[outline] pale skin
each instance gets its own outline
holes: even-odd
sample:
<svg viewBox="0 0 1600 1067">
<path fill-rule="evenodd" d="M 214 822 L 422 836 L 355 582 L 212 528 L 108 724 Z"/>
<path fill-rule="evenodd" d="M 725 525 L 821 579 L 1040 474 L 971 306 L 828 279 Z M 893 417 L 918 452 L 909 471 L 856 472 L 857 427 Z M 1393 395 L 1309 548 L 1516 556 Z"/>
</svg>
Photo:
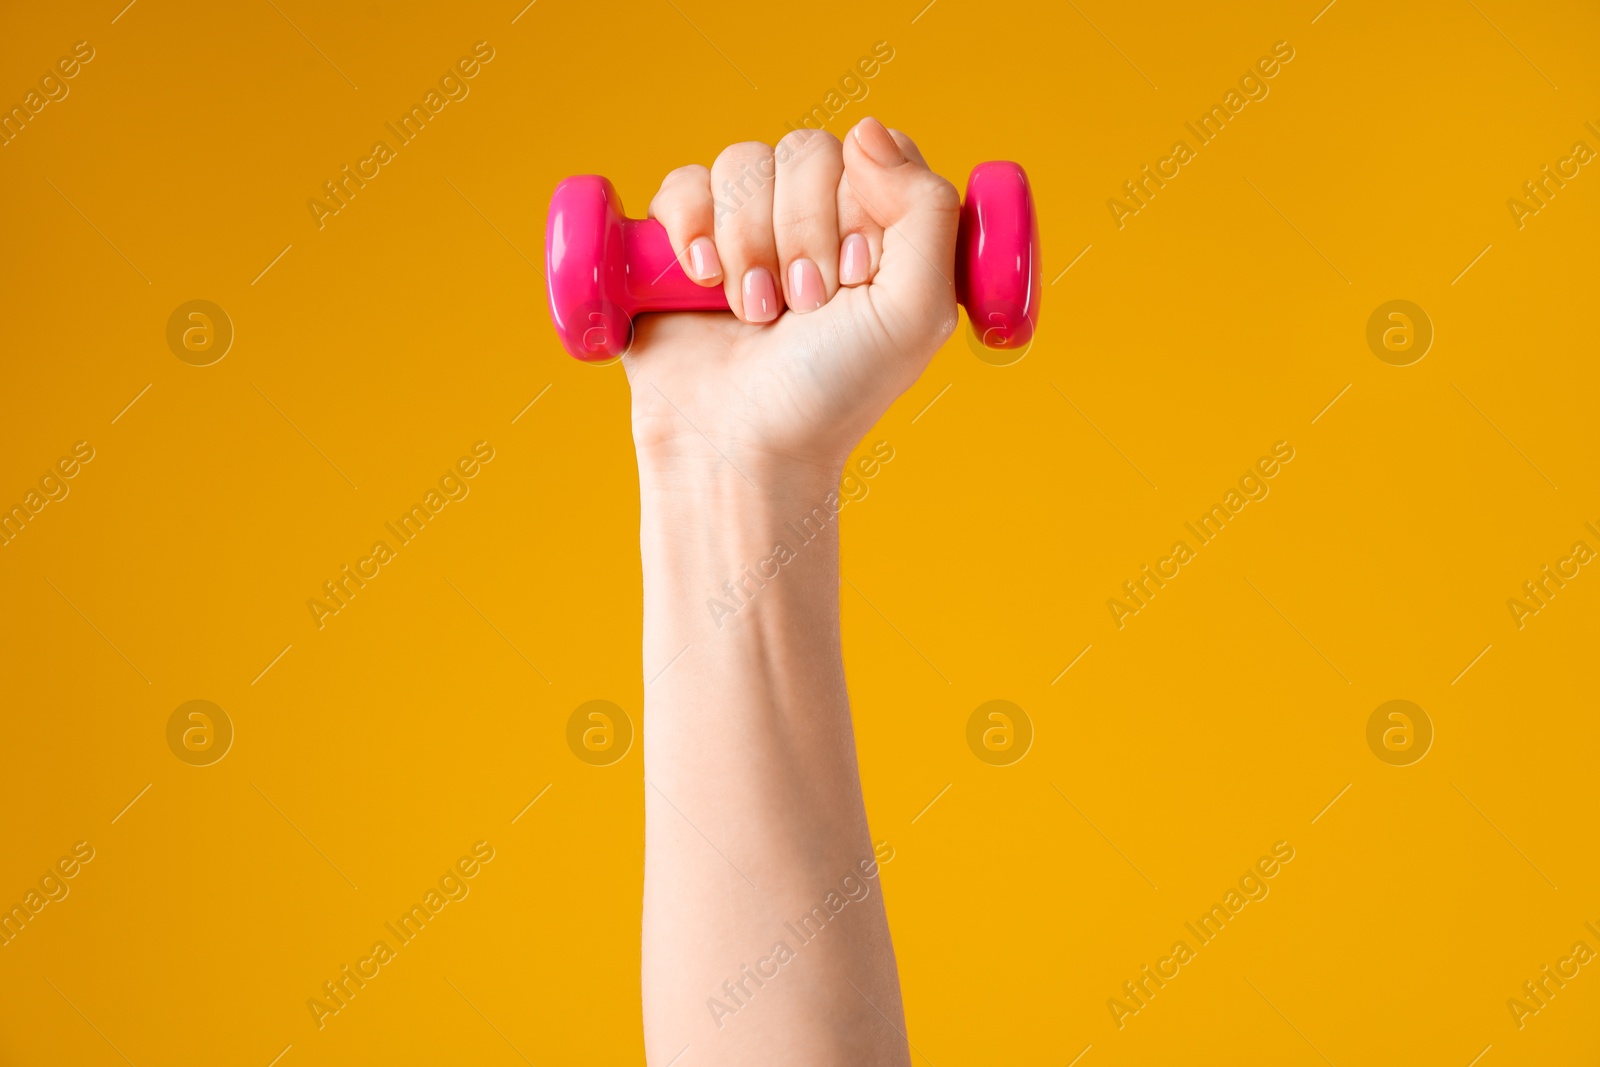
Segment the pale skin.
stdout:
<svg viewBox="0 0 1600 1067">
<path fill-rule="evenodd" d="M 642 951 L 644 1031 L 649 1064 L 694 1067 L 713 1064 L 904 1065 L 910 1062 L 895 958 L 862 797 L 840 642 L 837 519 L 828 505 L 852 448 L 921 372 L 958 322 L 952 281 L 960 196 L 904 135 L 867 118 L 844 136 L 798 130 L 777 145 L 733 144 L 710 167 L 683 167 L 668 175 L 651 206 L 692 279 L 725 288 L 733 314 L 687 313 L 642 316 L 624 364 L 632 389 L 632 422 L 640 469 L 644 590 L 646 840 Z M 827 521 L 810 541 L 784 528 L 820 511 Z M 795 928 L 833 893 L 820 934 Z M 782 565 L 771 561 L 780 542 L 793 553 Z M 793 955 L 780 963 L 774 950 L 781 941 Z M 711 598 L 737 610 L 714 612 Z"/>
</svg>

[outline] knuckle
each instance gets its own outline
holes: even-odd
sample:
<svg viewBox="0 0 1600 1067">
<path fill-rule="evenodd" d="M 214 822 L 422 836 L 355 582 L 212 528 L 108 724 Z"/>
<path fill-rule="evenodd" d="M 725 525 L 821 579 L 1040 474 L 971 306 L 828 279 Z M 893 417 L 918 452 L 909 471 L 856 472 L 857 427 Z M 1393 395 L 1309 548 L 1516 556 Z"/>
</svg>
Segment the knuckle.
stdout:
<svg viewBox="0 0 1600 1067">
<path fill-rule="evenodd" d="M 775 158 L 779 166 L 792 166 L 814 158 L 842 157 L 842 146 L 839 140 L 830 132 L 802 127 L 791 131 L 780 140 L 775 150 Z"/>
<path fill-rule="evenodd" d="M 651 201 L 649 213 L 672 232 L 695 226 L 710 212 L 711 204 L 709 192 L 705 190 L 696 191 L 685 187 L 674 190 L 663 190 Z"/>
<path fill-rule="evenodd" d="M 773 218 L 773 228 L 780 232 L 804 231 L 825 220 L 832 220 L 833 214 L 830 206 L 811 199 L 802 199 L 775 207 Z"/>
<path fill-rule="evenodd" d="M 774 231 L 770 222 L 754 213 L 735 209 L 722 215 L 714 221 L 714 230 L 720 248 L 724 241 L 736 250 L 757 250 L 773 246 L 775 241 Z"/>
<path fill-rule="evenodd" d="M 923 199 L 930 209 L 943 213 L 958 214 L 961 207 L 961 197 L 955 186 L 945 178 L 930 172 L 930 178 L 923 193 Z"/>
<path fill-rule="evenodd" d="M 742 166 L 759 165 L 762 161 L 771 159 L 773 155 L 773 148 L 764 142 L 756 141 L 748 141 L 729 145 L 719 154 L 713 169 L 718 170 L 731 167 L 736 170 Z"/>
<path fill-rule="evenodd" d="M 653 214 L 673 238 L 686 241 L 704 229 L 700 218 L 705 213 L 690 205 L 670 203 L 657 208 Z"/>
<path fill-rule="evenodd" d="M 690 164 L 676 168 L 668 173 L 663 180 L 661 187 L 664 190 L 680 187 L 709 187 L 710 170 L 702 164 Z"/>
</svg>

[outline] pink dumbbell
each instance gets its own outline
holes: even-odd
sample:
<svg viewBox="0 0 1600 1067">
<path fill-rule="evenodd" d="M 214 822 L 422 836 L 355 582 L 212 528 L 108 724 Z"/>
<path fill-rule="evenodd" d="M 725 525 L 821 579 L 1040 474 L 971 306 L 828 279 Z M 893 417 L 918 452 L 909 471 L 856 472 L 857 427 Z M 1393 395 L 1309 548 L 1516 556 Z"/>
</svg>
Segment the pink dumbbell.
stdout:
<svg viewBox="0 0 1600 1067">
<path fill-rule="evenodd" d="M 689 279 L 675 257 L 665 230 L 658 221 L 626 219 L 617 191 L 605 177 L 584 174 L 563 180 L 553 192 L 546 234 L 547 285 L 551 316 L 565 349 L 578 360 L 604 361 L 625 353 L 632 340 L 632 318 L 639 313 L 681 311 L 728 311 L 723 287 L 702 287 Z M 1041 279 L 1038 228 L 1028 180 L 1022 166 L 1012 162 L 986 162 L 971 171 L 960 218 L 954 280 L 957 295 L 979 340 L 990 349 L 1022 348 L 1031 341 L 1038 323 Z"/>
</svg>

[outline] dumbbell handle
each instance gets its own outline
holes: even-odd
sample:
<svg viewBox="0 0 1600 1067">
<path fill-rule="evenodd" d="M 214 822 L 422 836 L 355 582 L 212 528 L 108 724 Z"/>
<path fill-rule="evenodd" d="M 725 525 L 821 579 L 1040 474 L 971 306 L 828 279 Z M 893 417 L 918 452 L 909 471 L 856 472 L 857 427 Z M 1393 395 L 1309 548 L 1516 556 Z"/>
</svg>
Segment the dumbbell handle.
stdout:
<svg viewBox="0 0 1600 1067">
<path fill-rule="evenodd" d="M 623 353 L 631 342 L 633 317 L 639 313 L 681 311 L 727 311 L 729 307 L 723 286 L 700 286 L 688 278 L 659 221 L 626 219 L 613 185 L 602 177 L 589 175 L 564 179 L 553 193 L 546 235 L 547 290 L 552 318 L 564 346 L 579 360 L 607 360 Z M 1038 322 L 1041 272 L 1037 221 L 1026 174 L 1015 162 L 981 163 L 971 174 L 959 221 L 954 286 L 978 340 L 990 348 L 1022 348 L 1031 342 Z"/>
<path fill-rule="evenodd" d="M 622 225 L 624 252 L 628 270 L 627 287 L 638 302 L 636 312 L 697 311 L 730 311 L 723 286 L 703 286 L 691 281 L 673 250 L 666 230 L 658 220 L 648 218 L 643 220 L 625 219 Z"/>
</svg>

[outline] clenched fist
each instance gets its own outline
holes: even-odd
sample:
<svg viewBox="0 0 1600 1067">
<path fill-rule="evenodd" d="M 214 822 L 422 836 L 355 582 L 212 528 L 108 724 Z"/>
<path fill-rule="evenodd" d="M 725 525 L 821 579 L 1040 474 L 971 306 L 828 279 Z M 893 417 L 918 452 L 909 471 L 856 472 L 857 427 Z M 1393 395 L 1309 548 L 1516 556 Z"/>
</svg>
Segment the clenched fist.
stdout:
<svg viewBox="0 0 1600 1067">
<path fill-rule="evenodd" d="M 684 312 L 644 315 L 635 323 L 635 342 L 624 362 L 633 390 L 633 427 L 641 462 L 680 473 L 718 471 L 729 465 L 748 480 L 754 472 L 798 464 L 824 471 L 838 466 L 861 436 L 917 377 L 957 323 L 953 268 L 961 198 L 951 183 L 932 171 L 911 139 L 868 117 L 840 140 L 823 131 L 795 130 L 773 147 L 755 141 L 729 146 L 708 169 L 694 164 L 670 172 L 648 210 L 662 224 L 687 275 L 702 286 L 723 286 L 733 314 Z"/>
</svg>

